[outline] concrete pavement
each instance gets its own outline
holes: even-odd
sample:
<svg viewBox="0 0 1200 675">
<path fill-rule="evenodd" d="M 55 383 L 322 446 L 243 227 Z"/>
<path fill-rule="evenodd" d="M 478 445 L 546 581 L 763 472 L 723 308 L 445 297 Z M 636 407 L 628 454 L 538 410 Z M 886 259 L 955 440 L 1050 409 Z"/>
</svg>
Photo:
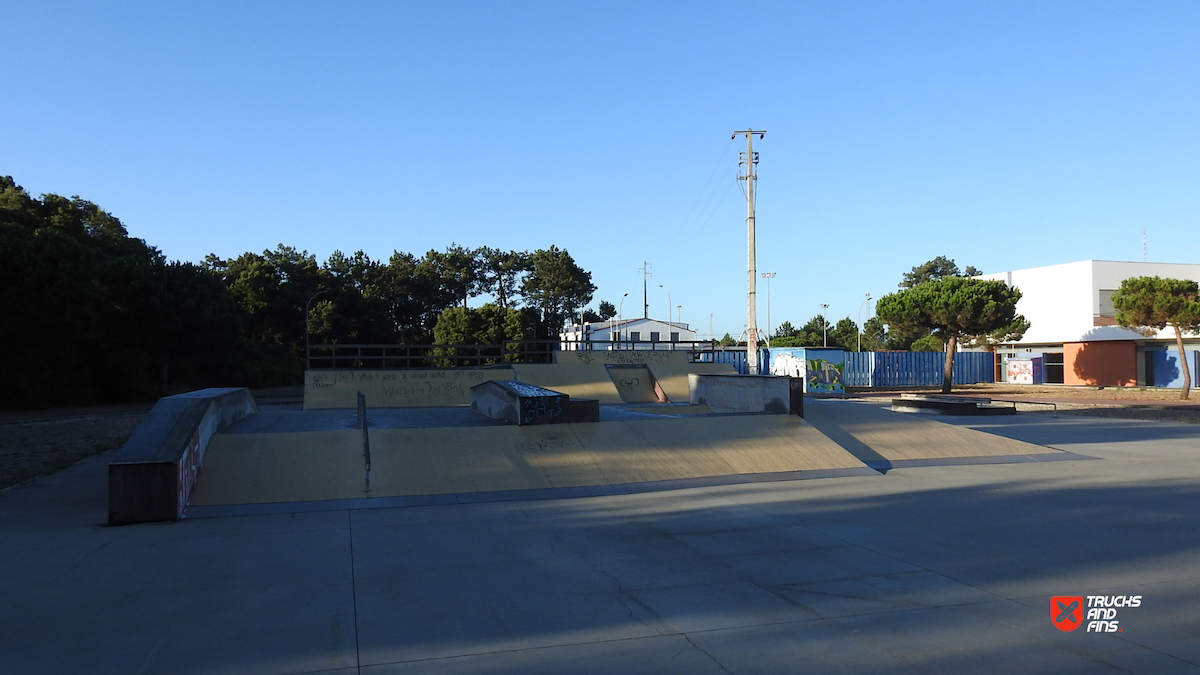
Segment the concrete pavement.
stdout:
<svg viewBox="0 0 1200 675">
<path fill-rule="evenodd" d="M 936 424 L 958 425 L 1097 458 L 1097 460 L 893 468 L 883 475 L 729 485 L 603 497 L 201 518 L 170 524 L 106 526 L 105 455 L 0 494 L 0 663 L 4 672 L 29 673 L 825 673 L 1177 673 L 1200 670 L 1200 426 L 1077 417 L 1022 414 L 1009 418 L 939 419 Z M 1142 607 L 1119 610 L 1121 633 L 1059 632 L 1048 617 L 1050 595 L 1143 595 Z M 870 405 L 830 400 L 814 406 Z"/>
</svg>

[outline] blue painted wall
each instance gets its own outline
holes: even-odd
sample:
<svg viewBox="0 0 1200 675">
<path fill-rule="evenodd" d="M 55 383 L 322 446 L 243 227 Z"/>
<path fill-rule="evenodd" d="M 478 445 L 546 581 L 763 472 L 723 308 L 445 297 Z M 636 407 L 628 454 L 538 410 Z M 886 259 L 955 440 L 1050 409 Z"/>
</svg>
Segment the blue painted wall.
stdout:
<svg viewBox="0 0 1200 675">
<path fill-rule="evenodd" d="M 1153 386 L 1168 388 L 1183 388 L 1183 375 L 1179 359 L 1179 352 L 1175 349 L 1151 352 L 1153 367 Z M 1191 381 L 1192 387 L 1197 387 L 1198 361 L 1200 354 L 1195 350 L 1184 349 L 1190 367 Z"/>
</svg>

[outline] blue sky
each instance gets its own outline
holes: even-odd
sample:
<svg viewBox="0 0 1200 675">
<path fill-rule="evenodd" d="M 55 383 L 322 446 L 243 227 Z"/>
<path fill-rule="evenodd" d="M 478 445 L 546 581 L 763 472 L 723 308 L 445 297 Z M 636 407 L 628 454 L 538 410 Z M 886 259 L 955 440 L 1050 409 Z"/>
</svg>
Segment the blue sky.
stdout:
<svg viewBox="0 0 1200 675">
<path fill-rule="evenodd" d="M 1142 260 L 1142 228 L 1148 228 L 1150 261 L 1200 263 L 1196 242 L 1200 212 L 1200 2 L 985 2 L 588 3 L 560 2 L 6 3 L 0 169 L 32 193 L 77 194 L 99 204 L 172 259 L 199 261 L 209 252 L 229 257 L 286 243 L 325 259 L 335 249 L 385 259 L 396 249 L 417 254 L 455 244 L 521 250 L 561 246 L 593 274 L 597 300 L 624 301 L 624 316 L 640 314 L 643 260 L 652 263 L 650 314 L 663 318 L 668 298 L 700 333 L 741 333 L 746 322 L 746 204 L 733 179 L 742 142 L 729 139 L 734 129 L 759 128 L 758 270 L 778 273 L 771 286 L 770 322 L 803 323 L 827 303 L 830 318 L 858 317 L 864 298 L 894 291 L 903 272 L 939 254 L 993 272 L 1089 259 Z M 767 288 L 759 281 L 759 326 L 767 329 Z"/>
</svg>

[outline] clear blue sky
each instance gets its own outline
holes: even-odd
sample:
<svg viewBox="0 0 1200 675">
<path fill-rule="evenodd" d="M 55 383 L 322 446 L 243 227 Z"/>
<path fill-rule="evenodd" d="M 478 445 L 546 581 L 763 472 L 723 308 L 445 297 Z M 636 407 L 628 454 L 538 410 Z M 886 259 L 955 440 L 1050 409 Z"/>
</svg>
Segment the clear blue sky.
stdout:
<svg viewBox="0 0 1200 675">
<path fill-rule="evenodd" d="M 558 2 L 44 2 L 6 3 L 0 53 L 5 72 L 0 119 L 0 170 L 34 193 L 76 194 L 99 204 L 172 259 L 199 261 L 210 251 L 226 258 L 287 243 L 324 259 L 335 249 L 385 259 L 396 249 L 418 254 L 452 244 L 522 250 L 560 245 L 593 274 L 598 300 L 624 301 L 624 316 L 640 315 L 642 261 L 652 263 L 650 314 L 664 317 L 668 290 L 692 327 L 737 335 L 745 326 L 746 242 L 744 200 L 733 179 L 739 143 L 729 139 L 735 129 L 762 129 L 758 211 L 758 270 L 778 273 L 771 287 L 771 322 L 803 323 L 828 302 L 830 318 L 858 317 L 864 296 L 893 292 L 903 272 L 939 254 L 993 272 L 1088 259 L 1142 260 L 1142 228 L 1149 229 L 1149 260 L 1200 263 L 1200 2 L 977 2 L 590 3 Z M 760 281 L 759 324 L 766 329 L 767 289 Z"/>
</svg>

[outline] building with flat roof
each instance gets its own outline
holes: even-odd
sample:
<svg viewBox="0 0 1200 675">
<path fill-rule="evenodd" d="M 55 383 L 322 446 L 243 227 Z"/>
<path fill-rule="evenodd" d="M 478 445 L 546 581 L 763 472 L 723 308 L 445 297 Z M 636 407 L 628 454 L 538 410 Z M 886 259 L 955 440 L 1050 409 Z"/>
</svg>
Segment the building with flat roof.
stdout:
<svg viewBox="0 0 1200 675">
<path fill-rule="evenodd" d="M 1182 386 L 1182 373 L 1176 349 L 1174 330 L 1170 327 L 1147 337 L 1117 325 L 1111 297 L 1124 279 L 1143 276 L 1200 280 L 1200 264 L 1132 262 L 1087 260 L 1078 262 L 983 275 L 976 278 L 1003 281 L 1023 292 L 1016 310 L 1030 321 L 1031 327 L 1021 341 L 997 346 L 998 381 L 1008 381 L 1008 361 L 1040 358 L 1041 379 L 1046 383 L 1106 386 Z M 1200 348 L 1200 335 L 1185 334 L 1185 350 L 1193 381 L 1197 382 L 1197 352 Z"/>
<path fill-rule="evenodd" d="M 560 335 L 563 349 L 578 349 L 584 342 L 583 349 L 670 349 L 673 343 L 691 343 L 697 339 L 697 334 L 685 323 L 644 318 L 636 318 L 592 323 L 575 324 L 566 326 Z M 615 343 L 631 343 L 619 347 Z"/>
</svg>

